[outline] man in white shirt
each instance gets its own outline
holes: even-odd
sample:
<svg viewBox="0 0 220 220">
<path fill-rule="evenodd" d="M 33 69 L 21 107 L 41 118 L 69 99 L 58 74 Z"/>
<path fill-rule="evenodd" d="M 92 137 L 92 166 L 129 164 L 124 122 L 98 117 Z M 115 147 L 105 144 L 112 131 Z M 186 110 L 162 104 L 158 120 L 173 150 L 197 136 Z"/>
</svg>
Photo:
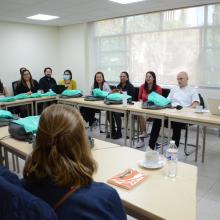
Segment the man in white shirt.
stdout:
<svg viewBox="0 0 220 220">
<path fill-rule="evenodd" d="M 198 94 L 196 90 L 192 87 L 188 85 L 188 74 L 185 72 L 181 72 L 177 74 L 177 76 L 178 86 L 172 88 L 167 98 L 171 100 L 172 106 L 174 107 L 178 106 L 195 108 L 199 103 L 200 102 Z M 149 142 L 150 149 L 154 149 L 155 147 L 156 142 L 159 135 L 161 124 L 161 120 L 159 119 L 154 119 Z M 179 144 L 181 135 L 181 130 L 185 125 L 184 123 L 174 122 L 172 122 L 172 126 L 173 130 L 172 140 L 174 140 L 178 148 Z M 167 121 L 165 121 L 165 126 L 167 126 Z"/>
</svg>

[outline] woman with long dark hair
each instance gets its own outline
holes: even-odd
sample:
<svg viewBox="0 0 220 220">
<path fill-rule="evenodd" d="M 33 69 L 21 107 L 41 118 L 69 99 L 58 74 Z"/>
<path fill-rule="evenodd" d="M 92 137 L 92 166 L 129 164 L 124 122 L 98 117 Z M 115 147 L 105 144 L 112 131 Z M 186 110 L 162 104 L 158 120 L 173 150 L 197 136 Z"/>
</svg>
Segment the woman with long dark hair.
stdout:
<svg viewBox="0 0 220 220">
<path fill-rule="evenodd" d="M 153 71 L 149 71 L 146 73 L 145 82 L 145 83 L 140 86 L 139 91 L 138 100 L 141 101 L 145 102 L 148 101 L 148 95 L 153 91 L 161 95 L 162 95 L 162 88 L 156 84 L 156 75 Z M 139 142 L 136 144 L 136 148 L 144 147 L 145 145 L 144 141 L 144 137 L 146 137 L 146 118 L 142 116 L 139 116 L 140 130 L 141 133 Z"/>
<path fill-rule="evenodd" d="M 97 88 L 103 91 L 110 92 L 111 92 L 111 90 L 108 84 L 105 80 L 104 74 L 101 72 L 97 72 L 94 77 L 94 81 L 91 90 L 91 95 L 93 90 L 93 89 L 97 89 Z M 81 113 L 85 121 L 90 123 L 89 124 L 90 130 L 92 130 L 93 124 L 95 121 L 96 123 L 95 114 L 97 111 L 97 110 L 90 108 L 82 107 L 80 110 Z"/>
<path fill-rule="evenodd" d="M 21 72 L 21 79 L 16 88 L 16 94 L 25 93 L 29 94 L 37 92 L 39 89 L 39 85 L 37 81 L 33 79 L 32 80 L 32 76 L 29 70 L 25 69 Z"/>
<path fill-rule="evenodd" d="M 124 71 L 120 73 L 120 82 L 117 86 L 115 90 L 112 91 L 123 93 L 122 92 L 126 91 L 128 95 L 129 95 L 133 98 L 131 99 L 134 100 L 135 91 L 134 87 L 131 83 L 129 79 L 129 75 L 128 72 Z M 112 131 L 111 129 L 112 135 L 111 133 L 112 139 L 118 139 L 122 137 L 121 127 L 122 123 L 121 116 L 124 114 L 120 113 L 113 112 L 112 115 Z M 117 126 L 117 131 L 116 129 Z M 115 125 L 116 123 L 116 127 Z"/>
<path fill-rule="evenodd" d="M 108 84 L 105 80 L 104 74 L 101 72 L 97 72 L 94 77 L 94 82 L 92 88 L 93 89 L 98 88 L 102 90 L 103 91 L 105 91 L 110 92 L 111 90 Z"/>
</svg>

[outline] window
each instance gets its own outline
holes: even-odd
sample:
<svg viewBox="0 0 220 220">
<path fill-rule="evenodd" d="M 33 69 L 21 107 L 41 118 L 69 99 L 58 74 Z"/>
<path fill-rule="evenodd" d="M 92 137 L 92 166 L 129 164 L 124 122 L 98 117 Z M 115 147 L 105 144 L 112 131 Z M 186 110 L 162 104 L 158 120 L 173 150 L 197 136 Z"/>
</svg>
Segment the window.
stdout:
<svg viewBox="0 0 220 220">
<path fill-rule="evenodd" d="M 183 70 L 189 72 L 190 84 L 203 86 L 220 86 L 220 64 L 219 60 L 220 54 L 220 3 L 210 5 L 180 9 L 145 14 L 101 21 L 93 23 L 93 30 L 95 57 L 95 67 L 96 71 L 103 71 L 107 80 L 118 82 L 121 71 L 129 71 L 130 78 L 133 83 L 143 83 L 147 71 L 151 70 L 156 73 L 159 84 L 176 84 L 176 74 Z"/>
</svg>

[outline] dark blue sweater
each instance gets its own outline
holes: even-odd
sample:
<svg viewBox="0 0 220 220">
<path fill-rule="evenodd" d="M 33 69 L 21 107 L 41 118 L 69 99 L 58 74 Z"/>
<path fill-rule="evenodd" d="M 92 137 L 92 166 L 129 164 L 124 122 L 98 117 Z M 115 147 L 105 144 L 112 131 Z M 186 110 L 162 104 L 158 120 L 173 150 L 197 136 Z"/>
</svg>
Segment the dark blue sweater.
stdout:
<svg viewBox="0 0 220 220">
<path fill-rule="evenodd" d="M 111 187 L 103 183 L 94 182 L 87 187 L 81 188 L 72 194 L 56 211 L 59 220 L 64 220 L 123 220 L 127 219 L 120 199 L 117 192 Z M 46 182 L 39 184 L 35 184 L 28 182 L 24 180 L 24 185 L 27 190 L 33 194 L 39 197 L 48 203 L 52 206 L 57 203 L 60 199 L 68 190 L 68 189 L 63 188 L 55 186 L 52 183 Z"/>
</svg>

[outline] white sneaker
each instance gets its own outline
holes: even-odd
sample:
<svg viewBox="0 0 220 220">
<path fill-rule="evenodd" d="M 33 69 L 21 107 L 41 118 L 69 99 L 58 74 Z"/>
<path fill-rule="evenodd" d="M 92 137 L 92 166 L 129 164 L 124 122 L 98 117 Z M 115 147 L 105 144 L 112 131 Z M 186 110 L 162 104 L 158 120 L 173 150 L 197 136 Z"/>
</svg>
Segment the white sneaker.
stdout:
<svg viewBox="0 0 220 220">
<path fill-rule="evenodd" d="M 140 140 L 139 141 L 139 142 L 135 144 L 135 148 L 141 148 L 145 146 L 145 142 Z"/>
<path fill-rule="evenodd" d="M 143 133 L 139 135 L 140 138 L 144 138 L 147 137 L 147 133 L 145 132 L 141 132 Z"/>
</svg>

